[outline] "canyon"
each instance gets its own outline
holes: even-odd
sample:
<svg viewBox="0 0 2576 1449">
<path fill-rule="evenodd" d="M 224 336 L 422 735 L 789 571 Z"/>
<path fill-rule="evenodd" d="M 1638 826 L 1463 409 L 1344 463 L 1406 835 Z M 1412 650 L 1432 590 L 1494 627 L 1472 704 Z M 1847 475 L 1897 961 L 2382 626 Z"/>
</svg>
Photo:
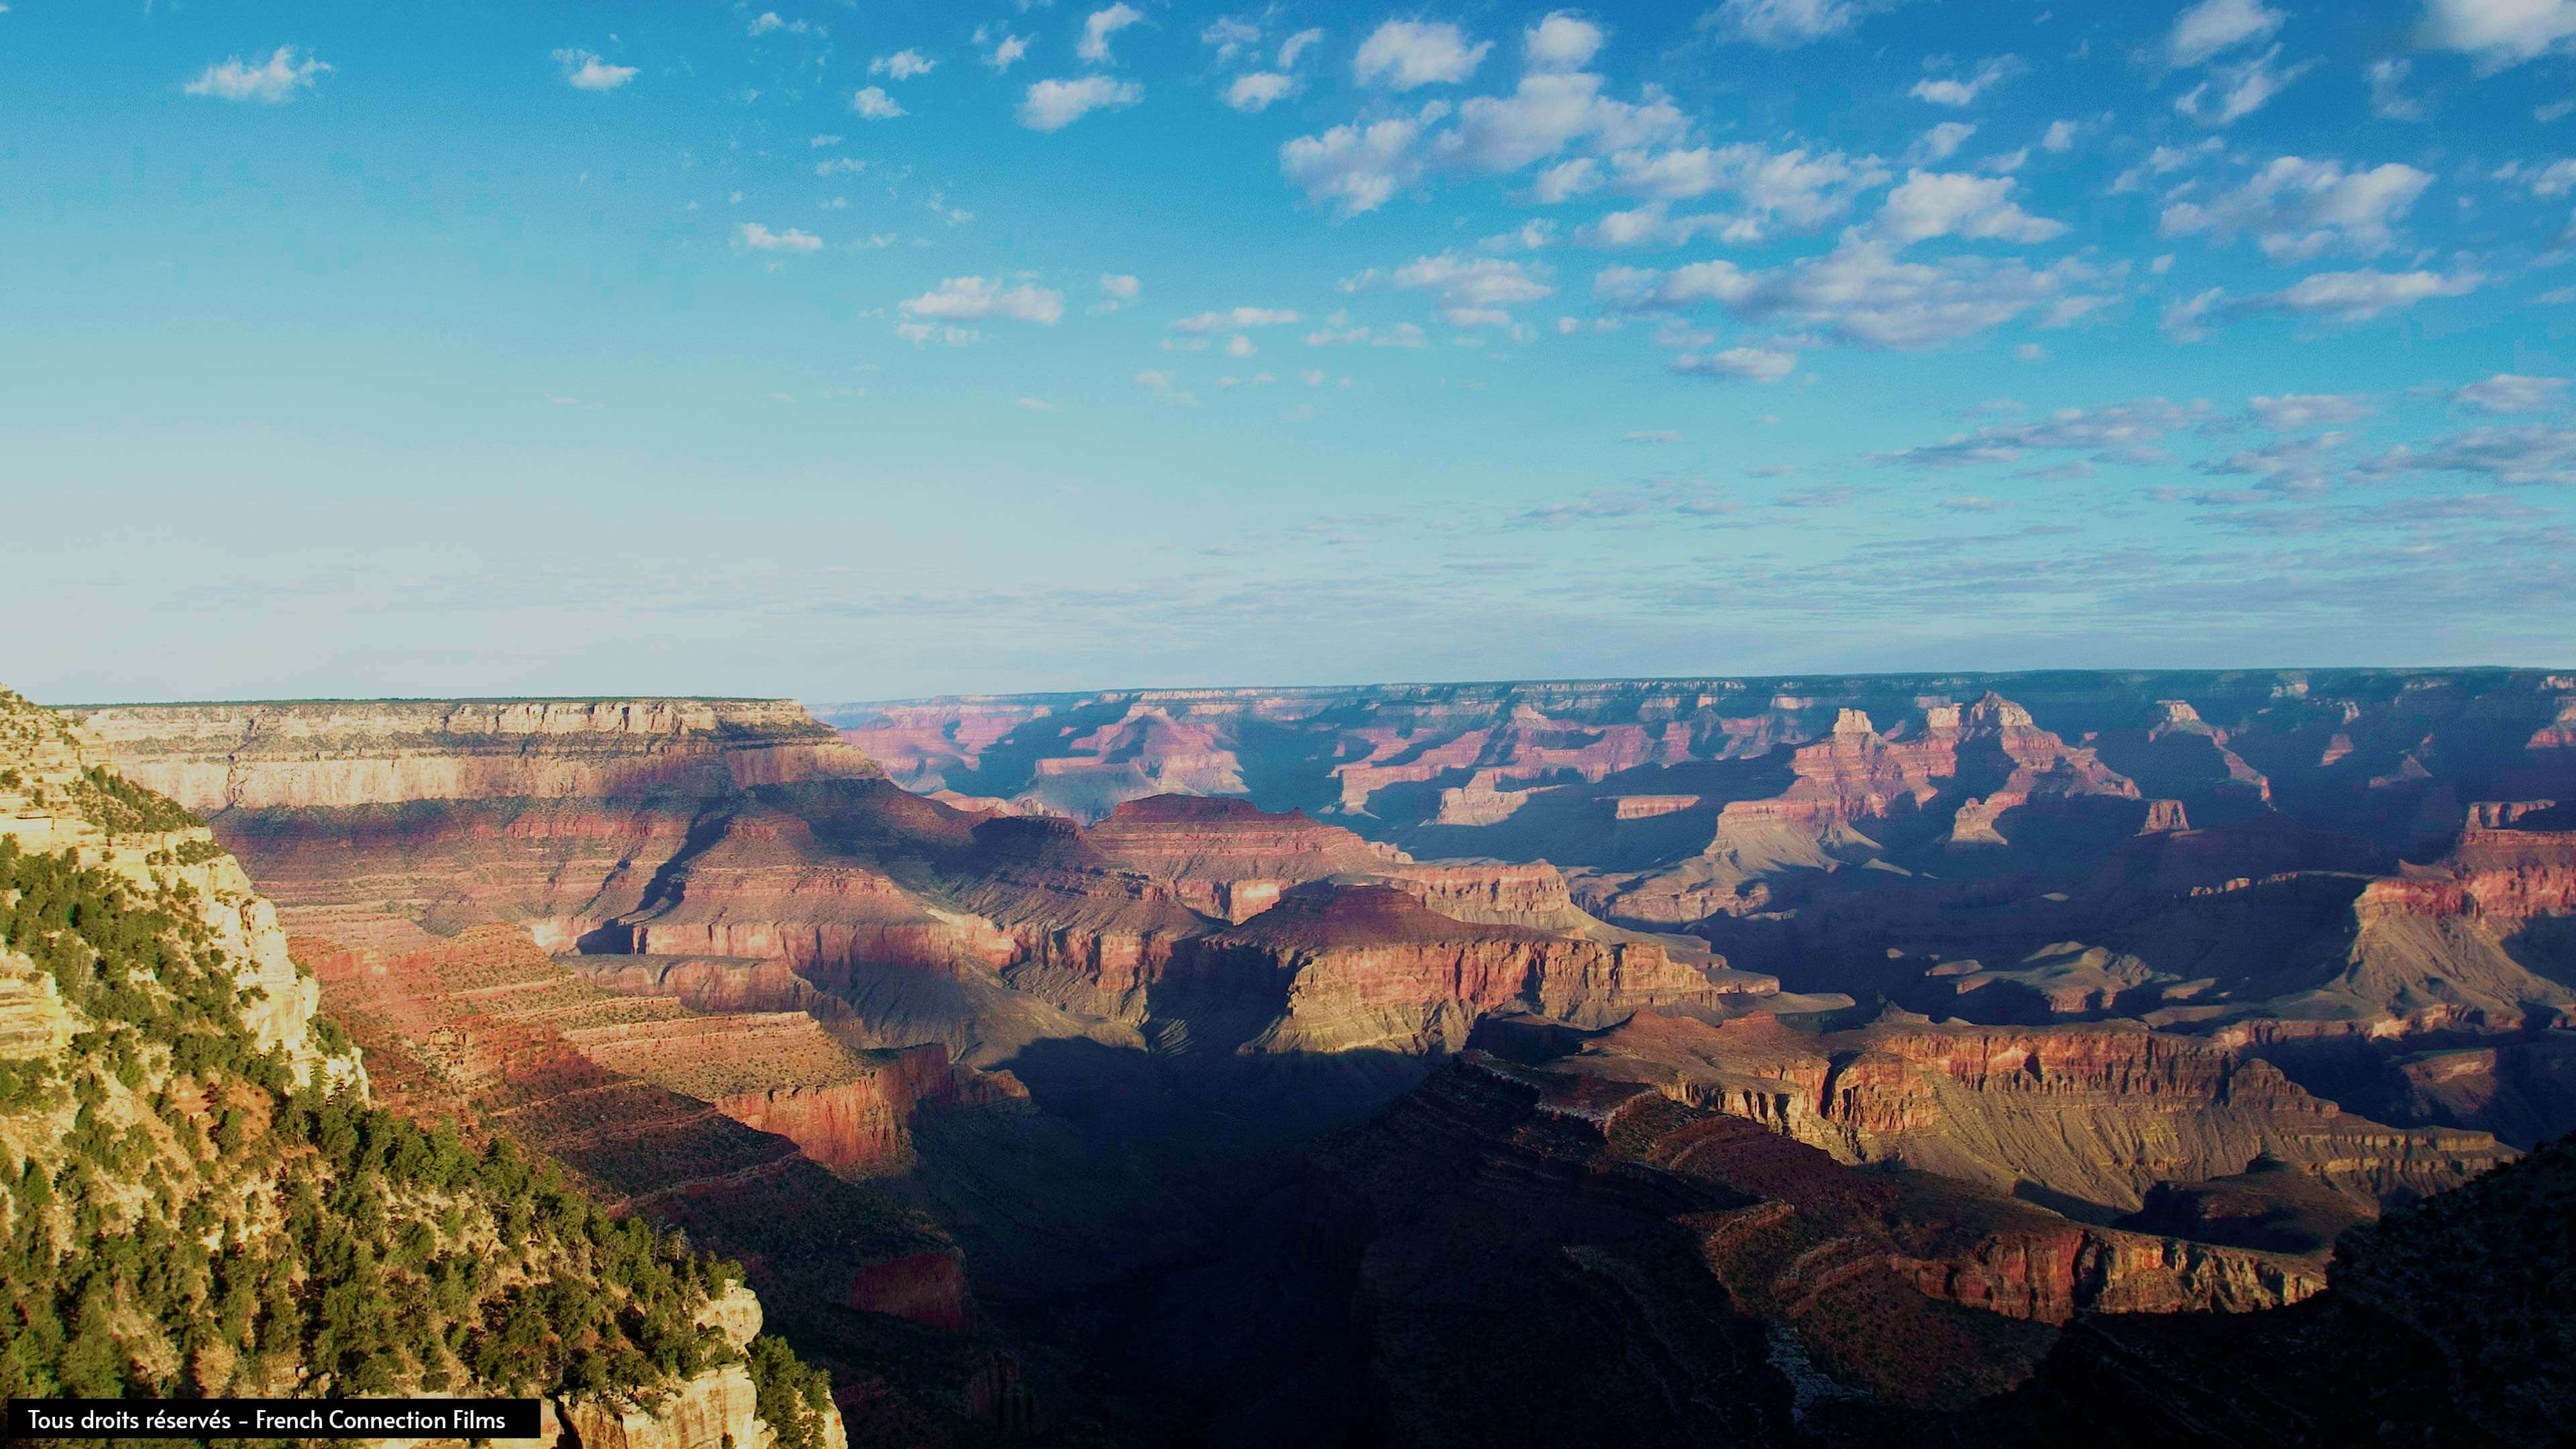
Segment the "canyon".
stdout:
<svg viewBox="0 0 2576 1449">
<path fill-rule="evenodd" d="M 116 769 L 200 812 L 249 872 L 387 1101 L 524 1140 L 609 1202 L 742 1260 L 777 1332 L 832 1373 L 852 1443 L 998 1434 L 1082 1442 L 1458 1442 L 1636 1394 L 1743 1410 L 1638 1423 L 1641 1442 L 1869 1442 L 1849 1425 L 1947 1422 L 2044 1395 L 2102 1318 L 2292 1314 L 2325 1291 L 2337 1237 L 2445 1200 L 2576 1124 L 2576 734 L 2576 677 L 2504 670 L 1876 677 L 1136 692 L 803 708 L 787 701 L 631 699 L 98 706 L 65 715 Z"/>
</svg>

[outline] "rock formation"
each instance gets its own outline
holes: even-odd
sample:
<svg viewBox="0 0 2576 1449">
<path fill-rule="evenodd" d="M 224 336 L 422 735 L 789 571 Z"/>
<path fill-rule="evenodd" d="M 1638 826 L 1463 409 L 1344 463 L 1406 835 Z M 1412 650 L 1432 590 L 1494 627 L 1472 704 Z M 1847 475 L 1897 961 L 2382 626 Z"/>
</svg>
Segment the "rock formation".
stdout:
<svg viewBox="0 0 2576 1449">
<path fill-rule="evenodd" d="M 2453 1187 L 2511 1155 L 2483 1133 L 2436 1129 L 2400 1130 L 2354 1117 L 2294 1086 L 2270 1065 L 2188 1038 L 2158 1035 L 2127 1023 L 2011 1029 L 1897 1019 L 1818 1037 L 1759 1014 L 1719 1024 L 1644 1012 L 1548 1065 L 1551 1070 L 1647 1084 L 1682 1102 L 1754 1120 L 1851 1163 L 1898 1162 L 2101 1220 L 2138 1210 L 2157 1185 L 2224 1178 L 2259 1160 L 2294 1166 L 2346 1197 L 2363 1213 Z"/>
<path fill-rule="evenodd" d="M 53 715 L 0 691 L 0 1222 L 8 1225 L 0 1276 L 0 1396 L 543 1394 L 550 1431 L 645 1449 L 766 1449 L 779 1441 L 754 1376 L 778 1368 L 781 1355 L 750 1350 L 763 1322 L 760 1301 L 710 1259 L 611 1216 L 490 1139 L 475 1151 L 446 1124 L 433 1131 L 371 1105 L 371 1079 L 340 1023 L 317 1014 L 317 982 L 293 957 L 275 910 L 205 829 L 169 800 L 131 785 Z M 808 1444 L 847 1449 L 841 1416 L 828 1399 L 804 1404 Z"/>
</svg>

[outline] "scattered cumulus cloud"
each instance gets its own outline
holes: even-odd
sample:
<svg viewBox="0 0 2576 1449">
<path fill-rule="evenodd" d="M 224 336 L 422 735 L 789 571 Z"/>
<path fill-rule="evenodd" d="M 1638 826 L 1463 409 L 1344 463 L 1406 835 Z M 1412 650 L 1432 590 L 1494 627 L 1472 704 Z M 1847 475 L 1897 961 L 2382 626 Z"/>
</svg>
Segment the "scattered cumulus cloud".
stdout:
<svg viewBox="0 0 2576 1449">
<path fill-rule="evenodd" d="M 314 88 L 318 76 L 334 69 L 331 65 L 299 52 L 297 47 L 282 44 L 257 65 L 236 56 L 206 69 L 183 87 L 184 94 L 229 100 L 277 104 L 290 100 L 297 92 Z"/>
<path fill-rule="evenodd" d="M 2420 121 L 2426 117 L 2423 103 L 2405 88 L 2413 63 L 2402 56 L 2375 61 L 2366 69 L 2372 114 L 2381 120 Z"/>
<path fill-rule="evenodd" d="M 2576 51 L 2576 0 L 2426 0 L 2421 31 L 2422 42 L 2432 47 L 2468 53 L 2476 57 L 2482 70 L 2492 71 L 2553 55 Z"/>
<path fill-rule="evenodd" d="M 636 67 L 610 64 L 597 54 L 584 49 L 558 49 L 551 53 L 567 82 L 577 89 L 595 92 L 614 90 L 628 83 L 639 73 Z"/>
<path fill-rule="evenodd" d="M 748 250 L 766 252 L 804 253 L 818 250 L 824 245 L 820 238 L 792 227 L 774 232 L 760 223 L 745 222 L 737 227 L 736 245 Z"/>
<path fill-rule="evenodd" d="M 2454 403 L 2481 412 L 2500 415 L 2542 411 L 2558 406 L 2571 382 L 2564 378 L 2500 373 L 2457 389 L 2450 396 Z"/>
<path fill-rule="evenodd" d="M 972 276 L 946 278 L 931 292 L 900 302 L 900 310 L 910 317 L 956 322 L 999 318 L 1046 325 L 1056 324 L 1064 313 L 1063 294 L 1027 282 L 1007 287 L 1003 279 Z"/>
<path fill-rule="evenodd" d="M 2081 258 L 2067 258 L 2040 269 L 2019 260 L 1956 255 L 1932 261 L 1904 261 L 1886 240 L 1850 236 L 1832 252 L 1767 270 L 1748 270 L 1721 259 L 1663 271 L 1608 267 L 1595 277 L 1595 296 L 1633 311 L 1675 310 L 1713 303 L 1743 321 L 1759 325 L 1783 323 L 1823 329 L 1838 341 L 1865 347 L 1910 350 L 1942 346 L 2079 296 L 2106 278 L 2098 266 Z"/>
<path fill-rule="evenodd" d="M 1557 72 L 1579 71 L 1589 63 L 1606 41 L 1600 26 L 1568 10 L 1551 13 L 1524 33 L 1524 53 L 1527 66 L 1534 71 Z"/>
<path fill-rule="evenodd" d="M 1457 26 L 1449 23 L 1390 20 L 1379 26 L 1360 46 L 1353 62 L 1353 77 L 1358 83 L 1404 92 L 1428 84 L 1453 84 L 1466 81 L 1493 47 L 1489 40 L 1470 44 Z"/>
<path fill-rule="evenodd" d="M 1192 335 L 1265 326 L 1294 324 L 1301 319 L 1295 310 L 1239 306 L 1228 310 L 1203 312 L 1171 323 L 1171 330 Z"/>
<path fill-rule="evenodd" d="M 2167 39 L 2165 60 L 2176 69 L 2197 66 L 2226 51 L 2253 42 L 2267 39 L 2280 29 L 2287 18 L 2283 12 L 2268 8 L 2257 0 L 2202 0 L 2180 12 Z"/>
<path fill-rule="evenodd" d="M 1224 102 L 1236 111 L 1247 114 L 1257 113 L 1288 94 L 1294 86 L 1294 79 L 1287 74 L 1276 72 L 1251 72 L 1238 77 L 1228 86 L 1223 95 Z"/>
<path fill-rule="evenodd" d="M 907 48 L 886 56 L 877 57 L 870 62 L 868 69 L 870 75 L 882 75 L 896 81 L 902 81 L 930 73 L 935 67 L 936 61 L 925 57 L 917 50 Z"/>
<path fill-rule="evenodd" d="M 1389 287 L 1434 293 L 1443 319 L 1455 327 L 1508 326 L 1513 322 L 1508 309 L 1544 299 L 1556 290 L 1544 279 L 1545 269 L 1535 263 L 1496 257 L 1463 257 L 1453 252 L 1419 258 L 1385 273 L 1374 269 L 1341 281 L 1340 288 L 1350 293 Z"/>
<path fill-rule="evenodd" d="M 1671 365 L 1674 372 L 1690 375 L 1739 379 L 1762 383 L 1776 382 L 1794 370 L 1797 358 L 1793 352 L 1769 348 L 1740 346 L 1707 355 L 1688 354 L 1676 357 Z"/>
<path fill-rule="evenodd" d="M 1983 177 L 1970 174 L 1912 171 L 1904 182 L 1891 190 L 1872 226 L 1899 247 L 1936 237 L 1957 236 L 1970 239 L 2035 243 L 2051 240 L 2067 232 L 2065 224 L 2029 214 L 2010 198 L 2017 182 L 2009 176 Z"/>
<path fill-rule="evenodd" d="M 1728 38 L 1776 49 L 1789 49 L 1851 32 L 1866 16 L 1896 8 L 1903 0 L 1728 0 L 1702 18 L 1701 26 Z"/>
<path fill-rule="evenodd" d="M 1946 160 L 1957 152 L 1977 129 L 1975 123 L 1949 121 L 1937 124 L 1925 132 L 1907 151 L 1908 163 L 1919 165 Z"/>
<path fill-rule="evenodd" d="M 2341 394 L 2284 394 L 2275 396 L 2256 395 L 2248 400 L 2248 415 L 2258 425 L 2271 431 L 2290 431 L 2317 425 L 2339 425 L 2358 422 L 2377 413 L 2375 402 L 2365 396 Z"/>
<path fill-rule="evenodd" d="M 2358 471 L 2364 477 L 2384 478 L 2408 472 L 2463 473 L 2481 475 L 2503 485 L 2576 485 L 2576 427 L 2530 424 L 2481 426 L 2439 438 L 2421 445 L 2399 445 L 2361 465 Z"/>
<path fill-rule="evenodd" d="M 2003 55 L 1986 60 L 1968 76 L 1926 77 L 1918 81 L 1907 94 L 1933 104 L 1953 107 L 1971 106 L 1988 90 L 2026 68 L 2014 55 Z"/>
<path fill-rule="evenodd" d="M 881 120 L 901 117 L 909 113 L 881 87 L 869 86 L 859 90 L 852 96 L 851 109 L 864 119 Z"/>
<path fill-rule="evenodd" d="M 970 42 L 981 51 L 980 62 L 997 73 L 1004 72 L 1027 55 L 1033 37 L 1009 35 L 1003 27 L 978 26 Z"/>
<path fill-rule="evenodd" d="M 2169 238 L 2210 232 L 2222 239 L 2251 235 L 2265 254 L 2277 261 L 2306 261 L 2336 249 L 2372 256 L 2392 245 L 2391 224 L 2403 218 L 2433 179 L 2428 173 L 2397 162 L 2348 172 L 2338 163 L 2284 155 L 2264 165 L 2244 185 L 2205 201 L 2177 200 L 2166 206 L 2159 217 L 2158 233 Z"/>
<path fill-rule="evenodd" d="M 1122 1 L 1088 15 L 1084 22 L 1082 35 L 1076 46 L 1077 57 L 1092 64 L 1114 64 L 1110 49 L 1110 38 L 1119 31 L 1143 21 L 1145 17 L 1141 12 Z"/>
<path fill-rule="evenodd" d="M 1122 108 L 1138 103 L 1144 94 L 1140 83 L 1116 80 L 1103 74 L 1071 79 L 1049 79 L 1031 84 L 1018 110 L 1018 120 L 1027 128 L 1047 132 L 1060 130 L 1094 110 Z"/>
<path fill-rule="evenodd" d="M 2175 99 L 2174 110 L 2208 127 L 2223 128 L 2262 108 L 2291 83 L 2318 64 L 2314 58 L 2284 67 L 2278 65 L 2284 47 L 2276 44 L 2262 54 L 2236 64 L 2211 66 L 2206 78 Z"/>
</svg>

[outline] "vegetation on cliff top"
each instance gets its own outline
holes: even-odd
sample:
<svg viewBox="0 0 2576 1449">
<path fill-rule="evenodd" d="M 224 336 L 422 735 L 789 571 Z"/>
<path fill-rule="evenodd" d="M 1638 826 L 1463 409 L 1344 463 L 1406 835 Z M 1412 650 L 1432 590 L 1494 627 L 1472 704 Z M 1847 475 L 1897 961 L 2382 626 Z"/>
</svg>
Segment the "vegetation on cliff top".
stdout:
<svg viewBox="0 0 2576 1449">
<path fill-rule="evenodd" d="M 12 997 L 41 1041 L 51 1021 L 64 1048 L 0 1062 L 0 1397 L 247 1394 L 534 1393 L 653 1401 L 702 1369 L 744 1356 L 706 1311 L 743 1276 L 739 1267 L 693 1250 L 685 1237 L 605 1213 L 554 1168 L 499 1138 L 472 1148 L 453 1131 L 373 1108 L 328 1072 L 298 1073 L 284 1049 L 261 1050 L 243 1020 L 244 990 L 189 886 L 145 884 L 67 853 L 32 854 L 0 835 L 0 970 L 38 989 Z M 12 695 L 0 701 L 15 789 L 53 787 L 46 806 L 125 834 L 194 824 L 177 806 L 104 770 L 36 770 L 29 749 L 54 742 Z M 749 1358 L 764 1409 L 777 1405 L 796 1449 L 817 1447 L 826 1384 L 777 1340 L 755 1339 Z M 310 1034 L 329 1052 L 344 1041 L 333 1022 L 313 1021 Z"/>
</svg>

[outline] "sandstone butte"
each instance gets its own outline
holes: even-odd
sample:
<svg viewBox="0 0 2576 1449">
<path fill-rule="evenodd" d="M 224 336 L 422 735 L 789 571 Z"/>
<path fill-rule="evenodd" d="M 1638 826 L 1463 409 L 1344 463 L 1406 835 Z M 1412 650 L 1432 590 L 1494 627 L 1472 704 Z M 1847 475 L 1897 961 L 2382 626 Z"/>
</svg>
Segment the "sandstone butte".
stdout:
<svg viewBox="0 0 2576 1449">
<path fill-rule="evenodd" d="M 321 986 L 302 965 L 273 905 L 204 826 L 157 814 L 160 802 L 133 799 L 105 768 L 103 753 L 15 695 L 0 690 L 0 838 L 27 855 L 66 855 L 79 868 L 104 872 L 155 903 L 193 912 L 211 953 L 230 962 L 241 996 L 240 1025 L 253 1050 L 280 1050 L 294 1079 L 363 1106 L 378 1095 L 359 1048 L 329 1046 L 319 1024 Z M 643 1396 L 560 1395 L 544 1398 L 542 1444 L 568 1436 L 575 1442 L 638 1449 L 770 1449 L 778 1434 L 758 1413 L 753 1378 L 741 1361 L 711 1367 Z M 65 1051 L 75 1032 L 95 1026 L 63 999 L 53 975 L 0 944 L 0 1057 L 45 1060 Z M 49 1154 L 69 1125 L 44 1114 L 38 1105 L 25 1118 L 0 1109 L 0 1152 L 16 1182 L 18 1165 Z M 697 1318 L 739 1351 L 763 1328 L 763 1305 L 750 1289 L 738 1283 L 707 1303 Z M 210 1120 L 217 1106 L 193 1080 L 172 1076 L 159 1086 L 177 1107 Z M 818 1424 L 822 1449 L 847 1449 L 849 1440 L 837 1407 L 826 1404 Z M 153 1164 L 166 1195 L 172 1184 L 166 1161 Z M 102 1103 L 111 1118 L 123 1107 L 112 1088 Z M 157 1070 L 148 1059 L 141 1064 L 145 1087 Z"/>
</svg>

